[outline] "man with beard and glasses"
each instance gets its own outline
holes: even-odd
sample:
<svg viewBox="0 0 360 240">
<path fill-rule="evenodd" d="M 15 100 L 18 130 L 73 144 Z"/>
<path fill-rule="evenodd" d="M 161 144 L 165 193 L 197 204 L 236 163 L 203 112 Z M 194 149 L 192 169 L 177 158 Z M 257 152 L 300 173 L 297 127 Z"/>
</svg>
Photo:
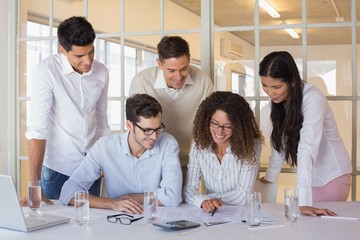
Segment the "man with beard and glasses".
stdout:
<svg viewBox="0 0 360 240">
<path fill-rule="evenodd" d="M 75 191 L 83 189 L 88 190 L 94 181 L 98 178 L 103 171 L 108 197 L 99 197 L 92 195 L 89 196 L 90 207 L 99 208 L 103 208 L 126 212 L 134 214 L 139 214 L 143 213 L 143 200 L 145 191 L 154 191 L 158 198 L 160 205 L 169 206 L 177 206 L 182 201 L 181 196 L 181 186 L 182 174 L 179 159 L 179 147 L 174 137 L 169 134 L 164 132 L 165 126 L 162 122 L 162 110 L 161 106 L 156 99 L 146 94 L 135 94 L 128 98 L 126 102 L 126 126 L 128 131 L 120 134 L 116 134 L 103 137 L 97 141 L 82 163 L 75 171 L 64 185 L 60 197 L 60 202 L 66 205 L 68 204 L 73 205 L 73 198 Z"/>
</svg>

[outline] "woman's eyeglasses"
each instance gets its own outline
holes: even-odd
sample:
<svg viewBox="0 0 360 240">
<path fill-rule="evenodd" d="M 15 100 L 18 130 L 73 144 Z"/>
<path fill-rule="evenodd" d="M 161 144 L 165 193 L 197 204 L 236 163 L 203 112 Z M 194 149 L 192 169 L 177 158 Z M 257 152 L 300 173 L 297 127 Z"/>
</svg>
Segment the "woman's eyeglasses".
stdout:
<svg viewBox="0 0 360 240">
<path fill-rule="evenodd" d="M 135 217 L 127 214 L 117 214 L 115 215 L 111 215 L 107 216 L 107 218 L 108 222 L 113 223 L 119 222 L 124 225 L 129 225 L 133 222 L 137 221 L 143 218 L 143 217 L 136 218 L 132 218 Z"/>
<path fill-rule="evenodd" d="M 210 127 L 214 128 L 218 128 L 216 129 L 220 128 L 224 131 L 227 132 L 231 132 L 232 130 L 232 126 L 220 125 L 217 123 L 210 121 L 209 123 Z"/>
</svg>

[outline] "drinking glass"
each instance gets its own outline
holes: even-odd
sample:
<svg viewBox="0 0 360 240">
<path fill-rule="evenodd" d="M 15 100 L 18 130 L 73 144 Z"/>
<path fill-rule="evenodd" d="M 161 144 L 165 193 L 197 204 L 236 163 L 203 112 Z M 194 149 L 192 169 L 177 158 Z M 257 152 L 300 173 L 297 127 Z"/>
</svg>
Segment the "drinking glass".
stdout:
<svg viewBox="0 0 360 240">
<path fill-rule="evenodd" d="M 295 187 L 295 189 L 288 188 L 284 190 L 284 209 L 285 217 L 289 222 L 296 223 L 300 215 L 299 204 L 298 191 Z"/>
<path fill-rule="evenodd" d="M 146 219 L 147 223 L 152 223 L 156 221 L 157 217 L 158 200 L 154 192 L 150 191 L 148 191 L 144 193 L 144 218 Z"/>
<path fill-rule="evenodd" d="M 75 217 L 75 221 L 80 225 L 87 225 L 90 219 L 89 206 L 89 195 L 88 191 L 84 190 L 80 190 L 75 192 L 74 197 Z"/>
<path fill-rule="evenodd" d="M 248 194 L 247 199 L 247 217 L 246 222 L 247 222 L 249 226 L 259 226 L 262 220 L 261 205 L 261 193 L 259 192 L 252 192 Z"/>
<path fill-rule="evenodd" d="M 28 183 L 28 205 L 31 211 L 34 212 L 38 212 L 40 208 L 41 204 L 41 188 L 40 181 L 38 180 L 31 181 L 31 179 Z"/>
</svg>

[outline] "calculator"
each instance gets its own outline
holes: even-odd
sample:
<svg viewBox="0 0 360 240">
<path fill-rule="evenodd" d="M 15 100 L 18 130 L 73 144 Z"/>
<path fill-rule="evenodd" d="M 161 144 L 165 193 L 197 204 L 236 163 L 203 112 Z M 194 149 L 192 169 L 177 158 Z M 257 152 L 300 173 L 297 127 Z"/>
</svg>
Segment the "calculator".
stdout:
<svg viewBox="0 0 360 240">
<path fill-rule="evenodd" d="M 160 227 L 171 230 L 181 230 L 191 228 L 199 227 L 201 225 L 198 223 L 186 220 L 174 220 L 176 221 L 172 221 L 156 222 L 152 224 L 155 226 Z"/>
</svg>

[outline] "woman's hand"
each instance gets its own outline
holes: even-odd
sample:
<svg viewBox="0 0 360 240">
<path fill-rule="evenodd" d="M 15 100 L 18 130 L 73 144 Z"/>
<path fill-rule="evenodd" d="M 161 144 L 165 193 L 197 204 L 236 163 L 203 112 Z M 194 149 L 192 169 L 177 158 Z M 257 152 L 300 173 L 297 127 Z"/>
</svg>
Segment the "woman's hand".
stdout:
<svg viewBox="0 0 360 240">
<path fill-rule="evenodd" d="M 262 177 L 258 180 L 261 182 L 265 184 L 269 183 L 273 183 L 269 181 L 268 181 L 263 177 Z"/>
<path fill-rule="evenodd" d="M 317 216 L 321 215 L 330 216 L 337 216 L 337 214 L 328 209 L 322 209 L 309 206 L 300 206 L 300 211 L 302 215 Z"/>
<path fill-rule="evenodd" d="M 215 198 L 210 198 L 212 199 L 205 200 L 201 203 L 201 207 L 203 208 L 205 212 L 211 212 L 216 208 L 222 207 L 221 206 L 225 203 L 219 199 Z"/>
</svg>

